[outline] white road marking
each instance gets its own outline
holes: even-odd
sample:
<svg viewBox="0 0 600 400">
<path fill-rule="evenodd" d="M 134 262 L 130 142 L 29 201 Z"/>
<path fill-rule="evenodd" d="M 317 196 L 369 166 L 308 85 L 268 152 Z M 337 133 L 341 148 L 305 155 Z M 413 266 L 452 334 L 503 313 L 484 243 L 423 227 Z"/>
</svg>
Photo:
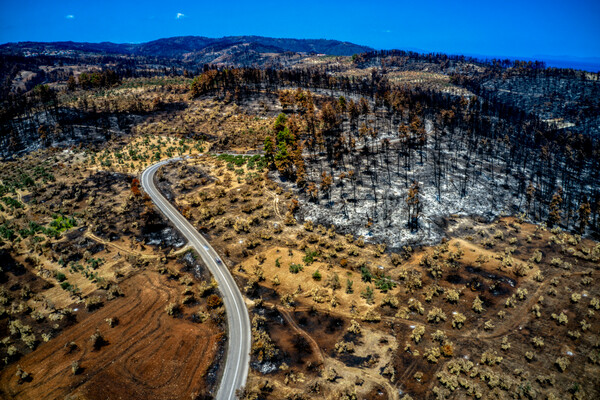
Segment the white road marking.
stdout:
<svg viewBox="0 0 600 400">
<path fill-rule="evenodd" d="M 176 209 L 164 199 L 157 189 L 152 179 L 156 170 L 161 166 L 180 158 L 160 162 L 146 169 L 142 174 L 142 186 L 161 211 L 184 235 L 190 243 L 202 257 L 207 266 L 216 278 L 220 288 L 224 285 L 228 290 L 223 295 L 228 317 L 228 324 L 230 328 L 229 337 L 229 349 L 224 372 L 217 395 L 217 399 L 222 400 L 235 399 L 235 390 L 245 385 L 249 366 L 249 351 L 251 342 L 249 317 L 247 313 L 240 310 L 243 299 L 239 290 L 228 270 L 224 271 L 221 269 L 226 267 L 223 263 L 217 264 L 214 259 L 219 256 L 210 245 Z M 232 365 L 233 350 L 236 346 L 238 350 L 234 365 Z M 235 335 L 234 323 L 237 316 L 237 325 L 239 335 Z M 228 390 L 223 386 L 229 386 L 228 395 L 224 395 L 222 390 Z M 233 305 L 235 309 L 235 314 L 229 312 Z M 244 332 L 244 321 L 247 328 Z"/>
</svg>

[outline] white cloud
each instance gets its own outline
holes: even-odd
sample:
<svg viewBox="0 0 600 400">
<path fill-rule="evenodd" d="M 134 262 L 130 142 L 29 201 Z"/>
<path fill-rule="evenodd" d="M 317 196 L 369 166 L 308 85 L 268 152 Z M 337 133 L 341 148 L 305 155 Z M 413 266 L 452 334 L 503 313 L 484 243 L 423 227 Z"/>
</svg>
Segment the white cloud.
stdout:
<svg viewBox="0 0 600 400">
<path fill-rule="evenodd" d="M 66 15 L 65 18 L 68 19 L 74 19 L 75 17 L 74 15 L 70 14 L 68 15 Z"/>
<path fill-rule="evenodd" d="M 177 13 L 176 15 L 176 19 L 181 19 L 185 17 L 185 14 L 181 13 Z"/>
</svg>

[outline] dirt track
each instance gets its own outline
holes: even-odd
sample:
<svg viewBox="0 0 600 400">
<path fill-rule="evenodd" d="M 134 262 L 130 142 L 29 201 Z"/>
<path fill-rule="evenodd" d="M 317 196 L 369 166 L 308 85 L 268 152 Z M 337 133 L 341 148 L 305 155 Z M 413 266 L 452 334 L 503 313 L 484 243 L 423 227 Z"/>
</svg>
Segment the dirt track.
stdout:
<svg viewBox="0 0 600 400">
<path fill-rule="evenodd" d="M 23 399 L 62 399 L 69 395 L 73 399 L 182 399 L 207 390 L 206 373 L 218 350 L 219 330 L 209 321 L 199 325 L 185 319 L 168 316 L 164 309 L 167 303 L 178 301 L 181 285 L 151 271 L 143 271 L 122 282 L 121 287 L 126 296 L 109 302 L 102 308 L 84 317 L 78 316 L 80 321 L 52 340 L 39 346 L 37 350 L 0 372 L 0 397 Z M 93 349 L 90 338 L 98 328 L 108 343 L 97 351 Z M 33 377 L 32 381 L 19 384 L 15 373 L 18 364 Z M 82 369 L 77 375 L 73 375 L 70 364 L 78 360 Z M 120 323 L 111 329 L 105 319 L 118 316 Z M 63 346 L 73 340 L 78 348 L 70 352 Z"/>
</svg>

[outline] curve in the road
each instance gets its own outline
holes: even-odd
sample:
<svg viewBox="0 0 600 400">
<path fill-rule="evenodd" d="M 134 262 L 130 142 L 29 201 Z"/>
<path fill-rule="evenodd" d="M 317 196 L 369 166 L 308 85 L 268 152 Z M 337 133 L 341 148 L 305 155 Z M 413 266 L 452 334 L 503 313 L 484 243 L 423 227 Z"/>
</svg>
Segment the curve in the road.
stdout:
<svg viewBox="0 0 600 400">
<path fill-rule="evenodd" d="M 159 209 L 184 236 L 201 257 L 217 281 L 226 310 L 228 325 L 228 348 L 224 371 L 216 397 L 217 400 L 229 400 L 234 399 L 236 390 L 245 385 L 249 367 L 249 355 L 251 344 L 251 328 L 248 313 L 242 295 L 229 271 L 215 251 L 206 240 L 198 232 L 161 194 L 154 183 L 154 175 L 160 167 L 170 162 L 181 160 L 181 158 L 175 158 L 154 164 L 146 169 L 142 174 L 141 179 L 142 187 Z"/>
</svg>

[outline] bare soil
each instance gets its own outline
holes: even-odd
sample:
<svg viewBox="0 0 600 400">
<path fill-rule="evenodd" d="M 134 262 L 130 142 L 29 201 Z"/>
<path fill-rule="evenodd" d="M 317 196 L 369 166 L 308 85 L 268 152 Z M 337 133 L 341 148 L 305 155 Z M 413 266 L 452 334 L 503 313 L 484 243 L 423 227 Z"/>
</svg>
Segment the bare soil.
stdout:
<svg viewBox="0 0 600 400">
<path fill-rule="evenodd" d="M 0 372 L 0 385 L 3 396 L 19 399 L 52 399 L 68 397 L 74 399 L 145 399 L 149 398 L 180 399 L 205 393 L 215 378 L 209 372 L 219 350 L 222 335 L 218 327 L 209 321 L 199 324 L 190 321 L 188 316 L 170 317 L 164 310 L 166 303 L 180 301 L 181 285 L 153 271 L 143 271 L 132 276 L 120 283 L 125 296 L 112 301 L 97 311 L 82 317 L 80 322 L 64 330 L 60 335 L 21 359 L 18 365 L 32 376 L 31 382 L 20 383 L 15 374 L 17 364 L 11 365 Z M 97 350 L 91 345 L 90 338 L 98 330 L 107 342 Z M 82 369 L 76 375 L 72 373 L 71 364 L 77 361 Z M 117 317 L 119 322 L 112 328 L 107 324 L 106 319 Z M 76 342 L 77 349 L 69 350 L 67 345 L 71 342 Z"/>
</svg>

